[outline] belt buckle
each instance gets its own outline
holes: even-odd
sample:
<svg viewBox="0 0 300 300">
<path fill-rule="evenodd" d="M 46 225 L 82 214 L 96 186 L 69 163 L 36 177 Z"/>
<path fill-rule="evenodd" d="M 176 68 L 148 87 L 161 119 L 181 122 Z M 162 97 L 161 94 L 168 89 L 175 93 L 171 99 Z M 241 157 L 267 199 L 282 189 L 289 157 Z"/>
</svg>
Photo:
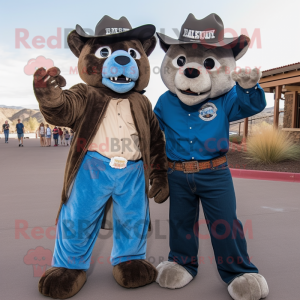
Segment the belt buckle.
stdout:
<svg viewBox="0 0 300 300">
<path fill-rule="evenodd" d="M 109 164 L 112 168 L 119 169 L 123 169 L 127 167 L 127 161 L 128 163 L 127 159 L 126 159 L 122 157 L 112 157 L 110 162 Z"/>
<path fill-rule="evenodd" d="M 199 172 L 199 165 L 198 161 L 190 161 L 186 162 L 182 162 L 183 170 L 184 173 L 194 173 Z M 186 170 L 185 164 L 188 164 L 186 163 L 191 163 L 195 164 L 196 168 L 196 170 Z"/>
</svg>

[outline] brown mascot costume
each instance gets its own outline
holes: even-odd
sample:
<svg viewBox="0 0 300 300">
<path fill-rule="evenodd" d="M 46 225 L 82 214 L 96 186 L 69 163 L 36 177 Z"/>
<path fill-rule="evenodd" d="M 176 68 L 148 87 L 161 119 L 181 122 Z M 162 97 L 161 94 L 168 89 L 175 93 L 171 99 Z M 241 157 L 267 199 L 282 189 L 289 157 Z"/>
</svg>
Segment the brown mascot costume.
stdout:
<svg viewBox="0 0 300 300">
<path fill-rule="evenodd" d="M 57 67 L 46 70 L 40 67 L 34 75 L 34 92 L 39 104 L 41 111 L 48 123 L 71 128 L 75 133 L 74 138 L 66 164 L 61 204 L 57 220 L 57 231 L 52 266 L 39 281 L 39 291 L 45 296 L 64 299 L 75 295 L 82 287 L 87 280 L 86 272 L 90 266 L 91 256 L 100 228 L 113 229 L 113 246 L 111 256 L 114 279 L 122 286 L 128 288 L 138 287 L 154 282 L 157 276 L 157 269 L 146 260 L 146 251 L 147 233 L 150 226 L 149 205 L 148 198 L 153 198 L 158 203 L 164 202 L 169 194 L 167 178 L 167 161 L 165 153 L 165 141 L 150 102 L 143 94 L 150 77 L 150 68 L 148 58 L 156 44 L 154 25 L 145 25 L 132 29 L 127 19 L 123 17 L 118 20 L 105 16 L 97 24 L 94 35 L 88 35 L 78 24 L 68 37 L 68 44 L 71 50 L 78 58 L 78 71 L 84 83 L 77 84 L 68 90 L 61 90 L 67 84 Z M 149 181 L 152 187 L 149 191 Z"/>
</svg>

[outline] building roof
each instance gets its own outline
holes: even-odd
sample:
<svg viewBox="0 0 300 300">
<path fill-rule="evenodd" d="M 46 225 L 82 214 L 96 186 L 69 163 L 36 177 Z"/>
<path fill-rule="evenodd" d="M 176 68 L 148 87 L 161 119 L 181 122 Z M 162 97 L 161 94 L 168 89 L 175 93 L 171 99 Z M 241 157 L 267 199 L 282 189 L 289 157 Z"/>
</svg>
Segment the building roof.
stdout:
<svg viewBox="0 0 300 300">
<path fill-rule="evenodd" d="M 266 77 L 269 76 L 286 72 L 293 71 L 299 69 L 300 69 L 300 62 L 298 62 L 296 63 L 287 65 L 262 71 L 262 77 Z"/>
</svg>

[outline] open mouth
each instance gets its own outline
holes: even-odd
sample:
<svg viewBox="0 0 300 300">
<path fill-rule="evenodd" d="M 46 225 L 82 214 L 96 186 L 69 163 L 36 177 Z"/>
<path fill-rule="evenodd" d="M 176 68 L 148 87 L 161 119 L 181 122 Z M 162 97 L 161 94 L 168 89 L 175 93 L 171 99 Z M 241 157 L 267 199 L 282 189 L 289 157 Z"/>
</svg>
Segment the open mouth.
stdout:
<svg viewBox="0 0 300 300">
<path fill-rule="evenodd" d="M 132 79 L 129 78 L 124 76 L 125 75 L 121 75 L 117 77 L 110 77 L 109 79 L 114 83 L 120 83 L 125 84 L 123 83 L 128 83 L 132 82 Z"/>
<path fill-rule="evenodd" d="M 198 96 L 202 93 L 199 92 L 199 93 L 194 92 L 189 89 L 185 90 L 179 90 L 180 92 L 186 95 L 197 96 Z M 210 91 L 203 93 L 202 94 L 208 93 Z"/>
</svg>

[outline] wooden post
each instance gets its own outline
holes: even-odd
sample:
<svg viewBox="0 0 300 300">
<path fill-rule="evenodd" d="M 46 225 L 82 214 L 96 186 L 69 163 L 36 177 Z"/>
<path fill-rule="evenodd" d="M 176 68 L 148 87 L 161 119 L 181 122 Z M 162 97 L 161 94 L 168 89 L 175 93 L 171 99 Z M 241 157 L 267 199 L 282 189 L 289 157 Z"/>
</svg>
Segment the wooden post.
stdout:
<svg viewBox="0 0 300 300">
<path fill-rule="evenodd" d="M 297 128 L 297 123 L 296 125 L 297 118 L 297 114 L 298 106 L 297 108 L 298 100 L 297 102 L 298 98 L 298 92 L 296 91 L 292 93 L 293 97 L 292 112 L 292 121 L 291 128 Z"/>
<path fill-rule="evenodd" d="M 242 142 L 245 143 L 248 135 L 248 118 L 245 118 L 244 121 L 244 125 L 243 138 Z"/>
<path fill-rule="evenodd" d="M 281 98 L 282 86 L 276 86 L 275 89 L 275 93 L 274 110 L 274 122 L 273 124 L 274 128 L 278 128 L 279 122 L 279 102 Z"/>
</svg>

